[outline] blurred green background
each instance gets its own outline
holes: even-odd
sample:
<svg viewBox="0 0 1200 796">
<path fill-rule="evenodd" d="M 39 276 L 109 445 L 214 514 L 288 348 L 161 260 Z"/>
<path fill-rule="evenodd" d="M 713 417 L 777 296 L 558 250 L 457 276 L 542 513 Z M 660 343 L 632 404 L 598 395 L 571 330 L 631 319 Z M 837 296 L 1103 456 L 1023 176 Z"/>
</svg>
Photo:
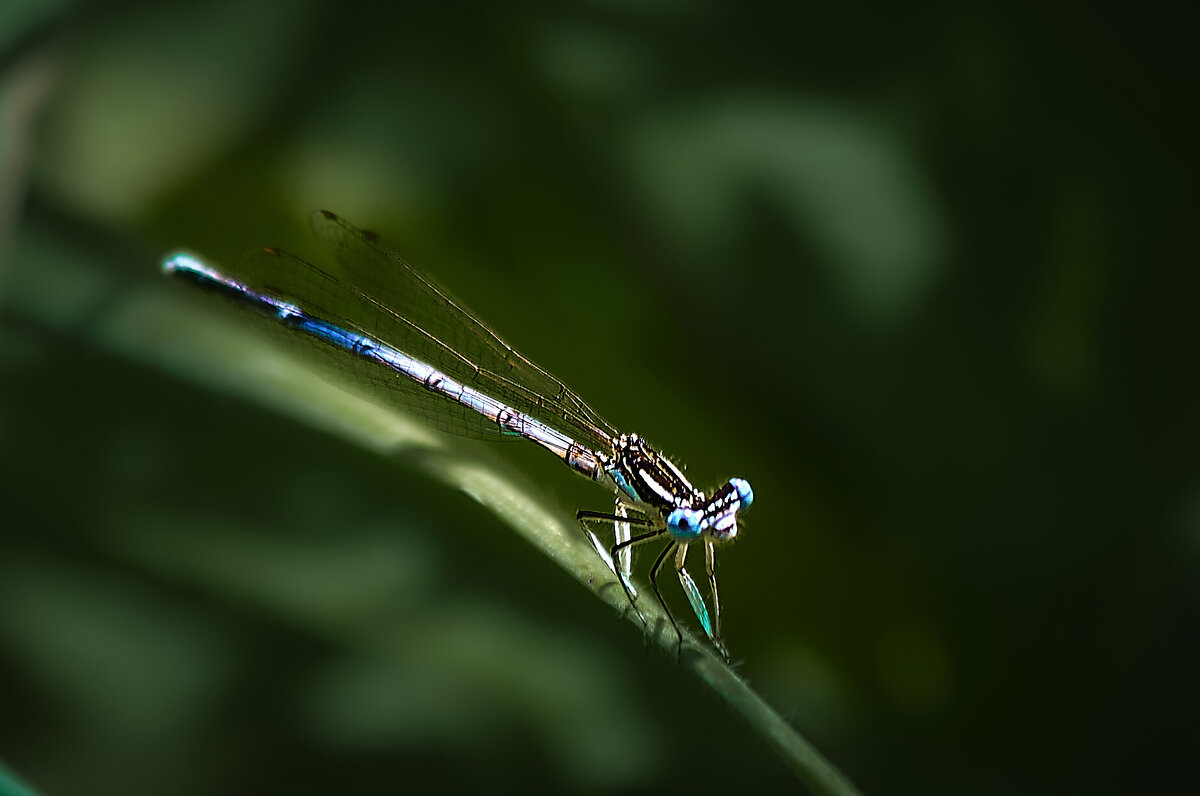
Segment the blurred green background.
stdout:
<svg viewBox="0 0 1200 796">
<path fill-rule="evenodd" d="M 253 0 L 158 4 L 7 1 L 0 15 L 0 451 L 0 759 L 44 794 L 367 792 L 408 788 L 711 792 L 792 786 L 789 772 L 738 715 L 482 507 L 403 456 L 385 458 L 197 372 L 145 317 L 183 307 L 224 327 L 236 312 L 161 279 L 157 261 L 180 245 L 225 263 L 266 242 L 322 258 L 305 220 L 323 206 L 384 234 L 528 356 L 566 381 L 618 428 L 645 434 L 708 488 L 735 474 L 750 479 L 758 498 L 739 541 L 720 554 L 727 640 L 745 678 L 867 793 L 1125 793 L 1182 789 L 1200 747 L 1200 659 L 1197 302 L 1194 59 L 1188 26 L 1138 8 L 1121 17 L 994 4 L 790 7 L 698 1 L 426 4 Z M 462 444 L 462 451 L 522 480 L 568 522 L 576 508 L 606 509 L 610 498 L 530 446 Z"/>
</svg>

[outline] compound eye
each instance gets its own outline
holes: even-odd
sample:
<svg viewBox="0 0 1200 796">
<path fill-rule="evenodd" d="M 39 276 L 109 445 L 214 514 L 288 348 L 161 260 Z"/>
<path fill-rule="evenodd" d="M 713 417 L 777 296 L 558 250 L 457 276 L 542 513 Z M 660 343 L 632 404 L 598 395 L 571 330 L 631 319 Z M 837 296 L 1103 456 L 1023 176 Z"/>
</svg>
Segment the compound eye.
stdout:
<svg viewBox="0 0 1200 796">
<path fill-rule="evenodd" d="M 681 541 L 689 541 L 700 535 L 701 529 L 702 512 L 693 509 L 677 508 L 669 514 L 666 519 L 668 530 L 672 536 Z"/>
<path fill-rule="evenodd" d="M 749 483 L 745 479 L 739 478 L 733 478 L 728 482 L 734 489 L 739 497 L 740 505 L 739 511 L 743 512 L 749 509 L 754 499 L 753 491 Z"/>
</svg>

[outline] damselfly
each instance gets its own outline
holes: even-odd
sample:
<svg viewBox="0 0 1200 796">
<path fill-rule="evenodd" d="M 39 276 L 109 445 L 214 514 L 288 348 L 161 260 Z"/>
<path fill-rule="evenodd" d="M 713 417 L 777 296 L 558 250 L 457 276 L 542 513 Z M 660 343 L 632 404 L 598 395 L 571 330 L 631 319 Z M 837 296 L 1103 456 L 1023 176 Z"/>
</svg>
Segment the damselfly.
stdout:
<svg viewBox="0 0 1200 796">
<path fill-rule="evenodd" d="M 649 572 L 652 588 L 682 646 L 682 635 L 656 583 L 663 564 L 671 559 L 686 598 L 715 649 L 728 660 L 722 637 L 714 548 L 738 535 L 738 515 L 749 508 L 754 497 L 748 481 L 734 477 L 709 495 L 695 488 L 676 465 L 635 434 L 619 434 L 562 383 L 508 346 L 488 327 L 406 263 L 373 232 L 356 228 L 333 213 L 321 211 L 313 215 L 313 227 L 335 254 L 336 266 L 326 271 L 276 248 L 264 248 L 226 275 L 189 253 L 174 253 L 164 261 L 164 271 L 265 316 L 312 340 L 352 376 L 379 386 L 436 426 L 467 436 L 523 437 L 551 451 L 573 470 L 616 491 L 614 512 L 579 511 L 576 518 L 590 543 L 617 578 L 644 626 L 648 626 L 630 577 L 633 547 L 657 540 L 666 541 Z M 690 545 L 702 545 L 712 601 L 712 613 L 685 564 Z M 605 548 L 592 529 L 612 525 L 615 543 Z"/>
</svg>

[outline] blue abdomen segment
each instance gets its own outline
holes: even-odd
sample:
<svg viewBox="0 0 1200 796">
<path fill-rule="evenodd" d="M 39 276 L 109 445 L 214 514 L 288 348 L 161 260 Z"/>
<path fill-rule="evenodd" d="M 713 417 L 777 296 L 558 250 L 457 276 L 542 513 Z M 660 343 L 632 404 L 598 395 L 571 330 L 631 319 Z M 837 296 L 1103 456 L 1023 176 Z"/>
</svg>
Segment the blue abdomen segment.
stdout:
<svg viewBox="0 0 1200 796">
<path fill-rule="evenodd" d="M 281 320 L 299 331 L 307 333 L 329 344 L 363 356 L 368 356 L 375 347 L 374 341 L 363 335 L 348 331 L 332 324 L 312 318 L 303 314 L 291 317 L 282 317 Z"/>
</svg>

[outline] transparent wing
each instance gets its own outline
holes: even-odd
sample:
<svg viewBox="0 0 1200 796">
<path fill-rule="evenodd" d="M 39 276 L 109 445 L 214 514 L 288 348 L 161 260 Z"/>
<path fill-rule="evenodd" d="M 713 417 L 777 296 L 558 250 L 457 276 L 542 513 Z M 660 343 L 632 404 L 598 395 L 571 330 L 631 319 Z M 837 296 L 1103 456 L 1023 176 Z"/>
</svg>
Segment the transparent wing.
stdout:
<svg viewBox="0 0 1200 796">
<path fill-rule="evenodd" d="M 556 378 L 520 354 L 446 292 L 410 266 L 373 232 L 359 229 L 330 211 L 317 211 L 312 220 L 315 231 L 334 253 L 340 279 L 352 287 L 355 295 L 372 306 L 378 324 L 373 332 L 387 343 L 440 368 L 449 375 L 487 393 L 594 448 L 610 448 L 614 430 L 580 398 Z"/>
<path fill-rule="evenodd" d="M 467 384 L 539 420 L 594 450 L 610 450 L 614 430 L 561 382 L 518 353 L 447 294 L 409 266 L 371 231 L 361 230 L 332 213 L 320 211 L 312 218 L 317 234 L 332 250 L 336 260 L 327 271 L 292 255 L 269 247 L 242 260 L 233 275 L 255 290 L 263 290 L 339 327 L 369 336 L 433 366 L 457 381 Z M 339 348 L 306 339 L 305 344 L 319 364 L 355 379 L 355 386 L 382 403 L 403 405 L 436 427 L 465 436 L 478 437 L 500 435 L 496 425 L 476 413 L 420 386 L 410 379 Z"/>
</svg>

